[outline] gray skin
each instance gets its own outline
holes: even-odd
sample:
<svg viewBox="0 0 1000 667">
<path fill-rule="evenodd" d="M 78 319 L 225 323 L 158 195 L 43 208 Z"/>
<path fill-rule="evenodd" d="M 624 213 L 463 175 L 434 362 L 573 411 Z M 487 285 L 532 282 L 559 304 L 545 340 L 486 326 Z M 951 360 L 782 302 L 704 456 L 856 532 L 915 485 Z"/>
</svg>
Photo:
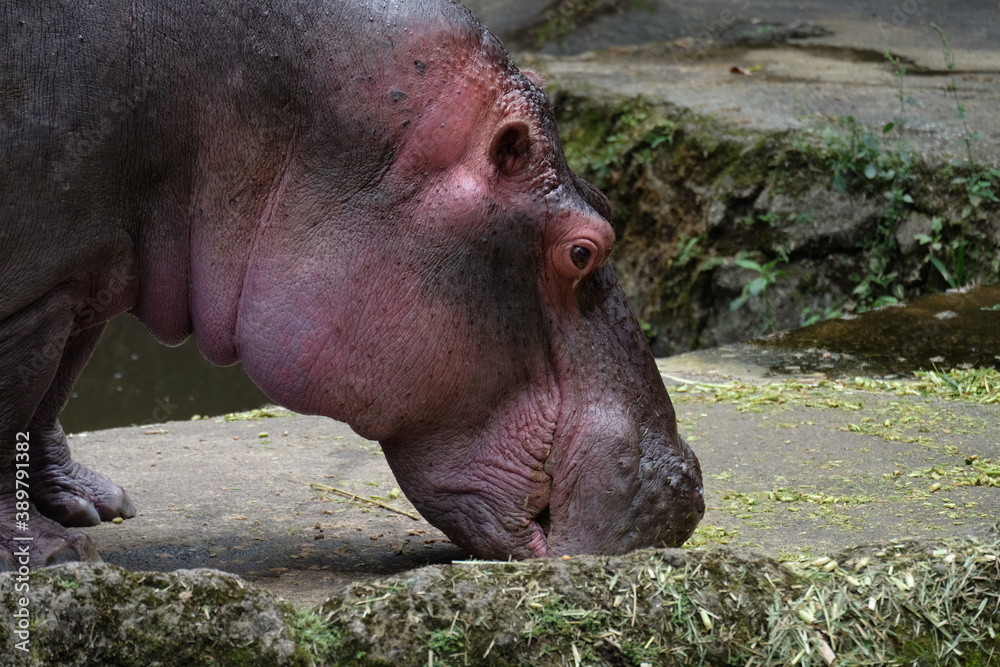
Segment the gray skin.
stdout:
<svg viewBox="0 0 1000 667">
<path fill-rule="evenodd" d="M 30 565 L 99 557 L 87 537 L 66 529 L 133 515 L 134 507 L 122 488 L 72 460 L 57 416 L 109 319 L 129 311 L 162 343 L 176 345 L 194 333 L 204 357 L 216 364 L 242 362 L 249 376 L 275 401 L 298 411 L 342 419 L 363 436 L 379 440 L 404 492 L 426 518 L 476 557 L 518 558 L 587 552 L 613 554 L 649 545 L 678 546 L 691 534 L 704 511 L 698 460 L 677 432 L 674 412 L 647 346 L 607 261 L 614 239 L 607 199 L 569 171 L 562 154 L 549 105 L 535 75 L 518 72 L 498 40 L 462 6 L 447 0 L 254 2 L 235 0 L 77 3 L 48 0 L 7 0 L 0 9 L 0 493 L 0 566 L 21 563 L 19 537 L 31 536 Z"/>
</svg>

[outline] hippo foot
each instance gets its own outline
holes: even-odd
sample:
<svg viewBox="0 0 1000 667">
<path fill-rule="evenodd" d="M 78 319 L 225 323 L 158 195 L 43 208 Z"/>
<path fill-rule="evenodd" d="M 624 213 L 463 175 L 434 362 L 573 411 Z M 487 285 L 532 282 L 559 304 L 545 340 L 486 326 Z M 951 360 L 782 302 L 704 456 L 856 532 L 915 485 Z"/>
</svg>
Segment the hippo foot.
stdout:
<svg viewBox="0 0 1000 667">
<path fill-rule="evenodd" d="M 25 568 L 30 569 L 68 562 L 83 561 L 98 562 L 102 560 L 92 540 L 84 534 L 68 530 L 31 507 L 28 512 L 0 512 L 0 572 L 6 571 L 25 572 Z M 4 506 L 13 507 L 13 501 L 8 501 Z"/>
<path fill-rule="evenodd" d="M 52 464 L 32 472 L 32 489 L 31 500 L 42 514 L 64 526 L 73 527 L 91 526 L 120 517 L 129 518 L 135 515 L 135 506 L 125 491 L 102 474 L 98 473 L 79 463 L 70 460 L 63 464 Z"/>
</svg>

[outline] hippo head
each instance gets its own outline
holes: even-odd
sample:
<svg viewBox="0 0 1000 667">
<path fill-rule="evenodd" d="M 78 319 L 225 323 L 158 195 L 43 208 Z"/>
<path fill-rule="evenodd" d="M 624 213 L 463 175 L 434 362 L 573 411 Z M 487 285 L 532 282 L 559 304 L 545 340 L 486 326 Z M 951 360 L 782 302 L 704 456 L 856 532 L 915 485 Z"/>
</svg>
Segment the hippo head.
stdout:
<svg viewBox="0 0 1000 667">
<path fill-rule="evenodd" d="M 422 14 L 419 3 L 398 3 L 401 15 L 372 29 L 385 31 L 385 50 L 357 54 L 358 69 L 314 74 L 307 89 L 325 111 L 314 112 L 296 128 L 265 224 L 257 236 L 245 277 L 234 334 L 235 347 L 249 374 L 272 398 L 294 409 L 343 419 L 364 437 L 379 440 L 403 491 L 425 518 L 478 558 L 517 558 L 582 553 L 614 554 L 645 546 L 677 546 L 689 537 L 704 512 L 699 462 L 677 431 L 673 409 L 644 338 L 608 263 L 614 240 L 608 200 L 567 168 L 549 105 L 534 75 L 519 73 L 496 38 L 456 4 L 443 15 Z"/>
</svg>

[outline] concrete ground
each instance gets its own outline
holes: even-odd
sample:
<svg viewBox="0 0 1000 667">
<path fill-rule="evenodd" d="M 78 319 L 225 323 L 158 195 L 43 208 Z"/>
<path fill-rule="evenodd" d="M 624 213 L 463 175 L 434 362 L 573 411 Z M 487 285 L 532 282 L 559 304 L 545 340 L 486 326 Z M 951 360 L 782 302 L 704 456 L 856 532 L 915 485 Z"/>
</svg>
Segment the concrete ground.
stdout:
<svg viewBox="0 0 1000 667">
<path fill-rule="evenodd" d="M 396 484 L 378 444 L 360 438 L 345 425 L 329 419 L 284 412 L 285 416 L 260 420 L 226 422 L 221 418 L 114 429 L 70 436 L 74 458 L 106 474 L 126 488 L 138 508 L 137 516 L 120 524 L 107 523 L 85 530 L 97 544 L 104 560 L 135 570 L 165 571 L 183 568 L 210 567 L 239 574 L 293 601 L 318 604 L 336 584 L 468 557 L 425 521 L 308 486 L 318 484 L 357 494 L 361 498 L 381 497 L 384 503 L 417 517 L 414 508 L 393 490 Z"/>
<path fill-rule="evenodd" d="M 107 561 L 138 571 L 209 567 L 236 573 L 294 602 L 319 603 L 340 583 L 468 557 L 422 519 L 412 519 L 413 507 L 401 496 L 377 444 L 358 437 L 344 425 L 325 418 L 287 414 L 271 419 L 226 422 L 222 418 L 76 434 L 71 442 L 76 458 L 126 486 L 140 511 L 133 520 L 86 529 Z M 682 390 L 678 378 L 721 386 L 738 379 L 751 385 L 776 381 L 761 367 L 719 351 L 663 359 L 659 363 L 674 400 L 681 429 L 700 457 L 709 509 L 692 544 L 722 543 L 759 549 L 775 557 L 801 557 L 893 537 L 962 535 L 1000 517 L 1000 487 L 966 486 L 976 468 L 965 462 L 971 457 L 1000 464 L 999 407 L 856 390 L 850 383 L 842 391 L 808 390 L 802 399 L 773 402 L 729 396 L 718 401 L 712 391 Z M 358 496 L 356 500 L 313 487 L 310 483 L 338 488 Z M 399 512 L 365 502 L 372 497 Z"/>
<path fill-rule="evenodd" d="M 877 128 L 899 114 L 899 81 L 882 55 L 888 46 L 906 64 L 903 111 L 915 146 L 933 158 L 963 157 L 966 134 L 948 87 L 957 86 L 978 160 L 996 162 L 1000 151 L 1000 4 L 927 0 L 864 3 L 713 1 L 697 3 L 657 0 L 607 15 L 574 31 L 546 50 L 554 56 L 526 58 L 558 81 L 614 94 L 652 95 L 745 128 L 805 128 L 814 119 L 849 114 Z M 204 420 L 76 434 L 71 442 L 77 459 L 111 476 L 129 490 L 140 512 L 130 521 L 87 529 L 107 561 L 146 571 L 209 566 L 235 572 L 297 603 L 320 603 L 338 583 L 466 557 L 423 520 L 311 487 L 313 483 L 336 487 L 410 513 L 376 445 L 351 433 L 346 426 L 323 418 L 289 415 L 257 421 Z M 718 401 L 668 378 L 682 429 L 702 461 L 709 509 L 695 541 L 724 541 L 790 557 L 909 534 L 960 534 L 1000 517 L 1000 488 L 964 485 L 976 459 L 1000 461 L 997 407 L 883 393 L 857 393 L 849 386 L 805 400 L 755 404 L 740 396 Z M 761 383 L 762 369 L 721 352 L 663 359 L 660 370 L 671 377 L 725 384 L 734 378 Z M 470 4 L 505 35 L 545 20 L 545 7 L 516 1 L 473 0 Z M 777 42 L 753 41 L 745 30 L 768 24 L 783 35 L 808 35 Z M 949 73 L 931 21 L 943 27 L 954 50 L 956 67 Z M 573 54 L 608 46 L 600 56 Z"/>
</svg>

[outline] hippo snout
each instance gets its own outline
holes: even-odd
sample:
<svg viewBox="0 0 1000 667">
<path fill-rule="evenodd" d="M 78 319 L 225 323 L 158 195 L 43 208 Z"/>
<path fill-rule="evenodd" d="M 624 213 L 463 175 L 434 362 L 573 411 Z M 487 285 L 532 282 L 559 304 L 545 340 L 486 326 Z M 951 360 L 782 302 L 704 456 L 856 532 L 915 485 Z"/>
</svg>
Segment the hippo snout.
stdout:
<svg viewBox="0 0 1000 667">
<path fill-rule="evenodd" d="M 645 547 L 677 547 L 690 537 L 705 511 L 701 471 L 697 458 L 669 421 L 656 427 L 636 425 L 622 415 L 594 409 L 590 414 L 574 415 L 572 428 L 557 429 L 540 440 L 529 437 L 480 433 L 465 442 L 492 442 L 463 456 L 443 456 L 448 449 L 440 441 L 403 444 L 383 443 L 388 460 L 409 499 L 429 522 L 443 531 L 455 543 L 479 558 L 530 558 L 594 553 L 614 555 Z"/>
<path fill-rule="evenodd" d="M 689 538 L 705 512 L 702 478 L 699 462 L 685 441 L 675 433 L 658 432 L 646 427 L 626 436 L 616 435 L 585 436 L 567 450 L 568 456 L 555 458 L 551 467 L 553 483 L 549 510 L 551 521 L 547 533 L 548 556 L 588 553 L 619 554 L 643 547 L 678 547 Z"/>
</svg>

